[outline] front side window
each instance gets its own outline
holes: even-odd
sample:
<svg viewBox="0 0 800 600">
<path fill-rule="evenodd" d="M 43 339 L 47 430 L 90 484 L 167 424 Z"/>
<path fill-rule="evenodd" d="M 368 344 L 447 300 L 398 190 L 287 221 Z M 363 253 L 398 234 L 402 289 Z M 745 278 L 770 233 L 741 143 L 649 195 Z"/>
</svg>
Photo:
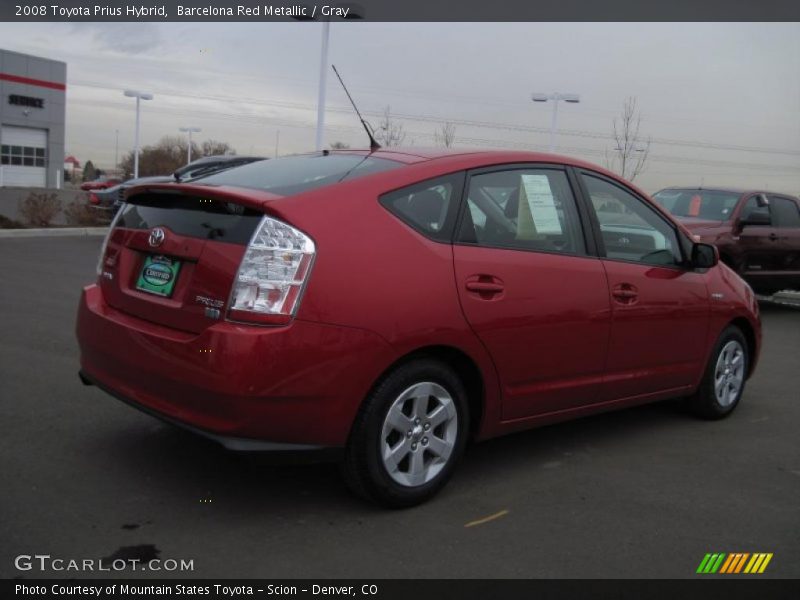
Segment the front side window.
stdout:
<svg viewBox="0 0 800 600">
<path fill-rule="evenodd" d="M 772 217 L 768 200 L 760 193 L 749 198 L 743 206 L 739 217 L 741 221 L 757 221 L 764 226 L 771 226 Z"/>
<path fill-rule="evenodd" d="M 787 198 L 773 196 L 769 196 L 769 203 L 776 222 L 775 225 L 779 228 L 800 228 L 800 210 L 796 202 Z"/>
<path fill-rule="evenodd" d="M 613 259 L 631 261 L 654 265 L 674 266 L 682 264 L 683 260 L 678 238 L 673 226 L 660 216 L 641 199 L 619 186 L 599 177 L 584 173 L 582 177 L 599 223 L 606 257 Z"/>
<path fill-rule="evenodd" d="M 564 170 L 540 168 L 523 168 L 474 175 L 470 179 L 465 210 L 458 238 L 460 242 L 485 246 L 535 251 L 580 254 L 585 253 L 585 246 L 574 197 Z"/>
</svg>

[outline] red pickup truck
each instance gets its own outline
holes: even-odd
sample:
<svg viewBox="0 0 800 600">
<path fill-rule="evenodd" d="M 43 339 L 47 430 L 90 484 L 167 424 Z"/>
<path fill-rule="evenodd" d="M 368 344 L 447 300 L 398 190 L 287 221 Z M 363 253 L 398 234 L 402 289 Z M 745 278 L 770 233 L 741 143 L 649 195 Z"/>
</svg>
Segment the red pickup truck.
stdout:
<svg viewBox="0 0 800 600">
<path fill-rule="evenodd" d="M 800 290 L 800 200 L 791 195 L 760 190 L 749 190 L 722 188 L 667 188 L 655 194 L 654 199 L 692 232 L 696 240 L 717 245 L 721 260 L 738 272 L 757 293 L 769 295 L 784 289 Z"/>
</svg>

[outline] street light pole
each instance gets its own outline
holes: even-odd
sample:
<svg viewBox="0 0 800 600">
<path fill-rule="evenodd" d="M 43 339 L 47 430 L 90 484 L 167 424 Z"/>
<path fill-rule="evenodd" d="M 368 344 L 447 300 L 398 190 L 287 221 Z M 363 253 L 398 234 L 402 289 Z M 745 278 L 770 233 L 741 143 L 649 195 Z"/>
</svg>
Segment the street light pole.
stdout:
<svg viewBox="0 0 800 600">
<path fill-rule="evenodd" d="M 542 102 L 553 101 L 553 107 L 550 131 L 549 152 L 554 152 L 556 147 L 557 117 L 558 119 L 558 105 L 559 101 L 563 101 L 571 103 L 580 103 L 580 96 L 577 94 L 564 94 L 556 92 L 551 94 L 537 93 L 532 94 L 531 99 L 535 102 Z"/>
<path fill-rule="evenodd" d="M 182 127 L 178 130 L 184 133 L 188 133 L 187 161 L 187 164 L 191 163 L 192 136 L 192 133 L 198 133 L 202 131 L 200 128 L 194 127 Z"/>
<path fill-rule="evenodd" d="M 316 141 L 316 150 L 321 152 L 323 145 L 323 140 L 325 116 L 326 89 L 330 24 L 330 20 L 326 19 L 322 23 L 322 30 L 321 53 L 318 98 Z"/>
<path fill-rule="evenodd" d="M 140 124 L 140 100 L 153 100 L 153 94 L 141 92 L 134 90 L 125 90 L 123 94 L 127 97 L 132 97 L 136 98 L 136 110 L 135 131 L 134 154 L 134 178 L 138 178 L 139 168 L 139 146 Z"/>
<path fill-rule="evenodd" d="M 299 21 L 314 20 L 322 20 L 322 32 L 319 83 L 317 113 L 317 123 L 315 147 L 317 151 L 322 150 L 324 134 L 326 87 L 328 64 L 328 53 L 330 26 L 330 16 L 320 17 L 297 16 L 292 18 Z M 356 20 L 364 18 L 364 10 L 360 5 L 351 3 L 344 3 L 341 7 L 347 7 L 347 16 L 340 17 L 344 20 Z M 338 4 L 331 4 L 335 7 Z"/>
</svg>

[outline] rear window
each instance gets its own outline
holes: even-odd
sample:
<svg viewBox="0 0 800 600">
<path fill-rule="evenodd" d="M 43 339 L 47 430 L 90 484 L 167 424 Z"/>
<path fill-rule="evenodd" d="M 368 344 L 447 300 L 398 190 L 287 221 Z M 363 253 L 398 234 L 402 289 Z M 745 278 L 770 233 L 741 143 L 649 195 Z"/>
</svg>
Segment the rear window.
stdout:
<svg viewBox="0 0 800 600">
<path fill-rule="evenodd" d="M 739 193 L 708 190 L 692 190 L 666 189 L 654 194 L 654 200 L 671 214 L 677 217 L 685 217 L 717 221 L 725 221 L 730 218 L 740 197 Z"/>
<path fill-rule="evenodd" d="M 131 229 L 151 229 L 155 227 L 164 227 L 177 234 L 192 237 L 246 245 L 250 240 L 257 226 L 264 215 L 260 212 L 237 204 L 202 198 L 167 194 L 147 194 L 136 196 L 133 203 L 123 204 L 116 226 Z"/>
<path fill-rule="evenodd" d="M 375 173 L 401 167 L 403 163 L 369 156 L 346 154 L 316 154 L 310 155 L 291 156 L 253 163 L 199 179 L 197 183 L 215 185 L 226 185 L 256 189 L 284 196 L 293 195 L 316 188 Z"/>
<path fill-rule="evenodd" d="M 435 240 L 446 241 L 450 240 L 456 215 L 456 210 L 464 179 L 464 172 L 454 174 L 420 183 L 383 195 L 380 200 L 383 206 L 419 232 Z"/>
</svg>

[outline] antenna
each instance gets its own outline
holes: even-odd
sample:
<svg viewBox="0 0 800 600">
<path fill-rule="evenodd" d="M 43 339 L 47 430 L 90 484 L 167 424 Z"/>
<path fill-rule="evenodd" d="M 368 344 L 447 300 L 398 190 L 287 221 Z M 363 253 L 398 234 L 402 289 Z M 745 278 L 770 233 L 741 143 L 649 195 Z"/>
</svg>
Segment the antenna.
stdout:
<svg viewBox="0 0 800 600">
<path fill-rule="evenodd" d="M 370 150 L 375 151 L 381 148 L 381 146 L 375 139 L 371 128 L 361 115 L 357 107 L 345 85 L 335 65 L 331 65 L 347 96 L 353 107 L 365 130 L 366 131 L 370 141 Z"/>
</svg>

